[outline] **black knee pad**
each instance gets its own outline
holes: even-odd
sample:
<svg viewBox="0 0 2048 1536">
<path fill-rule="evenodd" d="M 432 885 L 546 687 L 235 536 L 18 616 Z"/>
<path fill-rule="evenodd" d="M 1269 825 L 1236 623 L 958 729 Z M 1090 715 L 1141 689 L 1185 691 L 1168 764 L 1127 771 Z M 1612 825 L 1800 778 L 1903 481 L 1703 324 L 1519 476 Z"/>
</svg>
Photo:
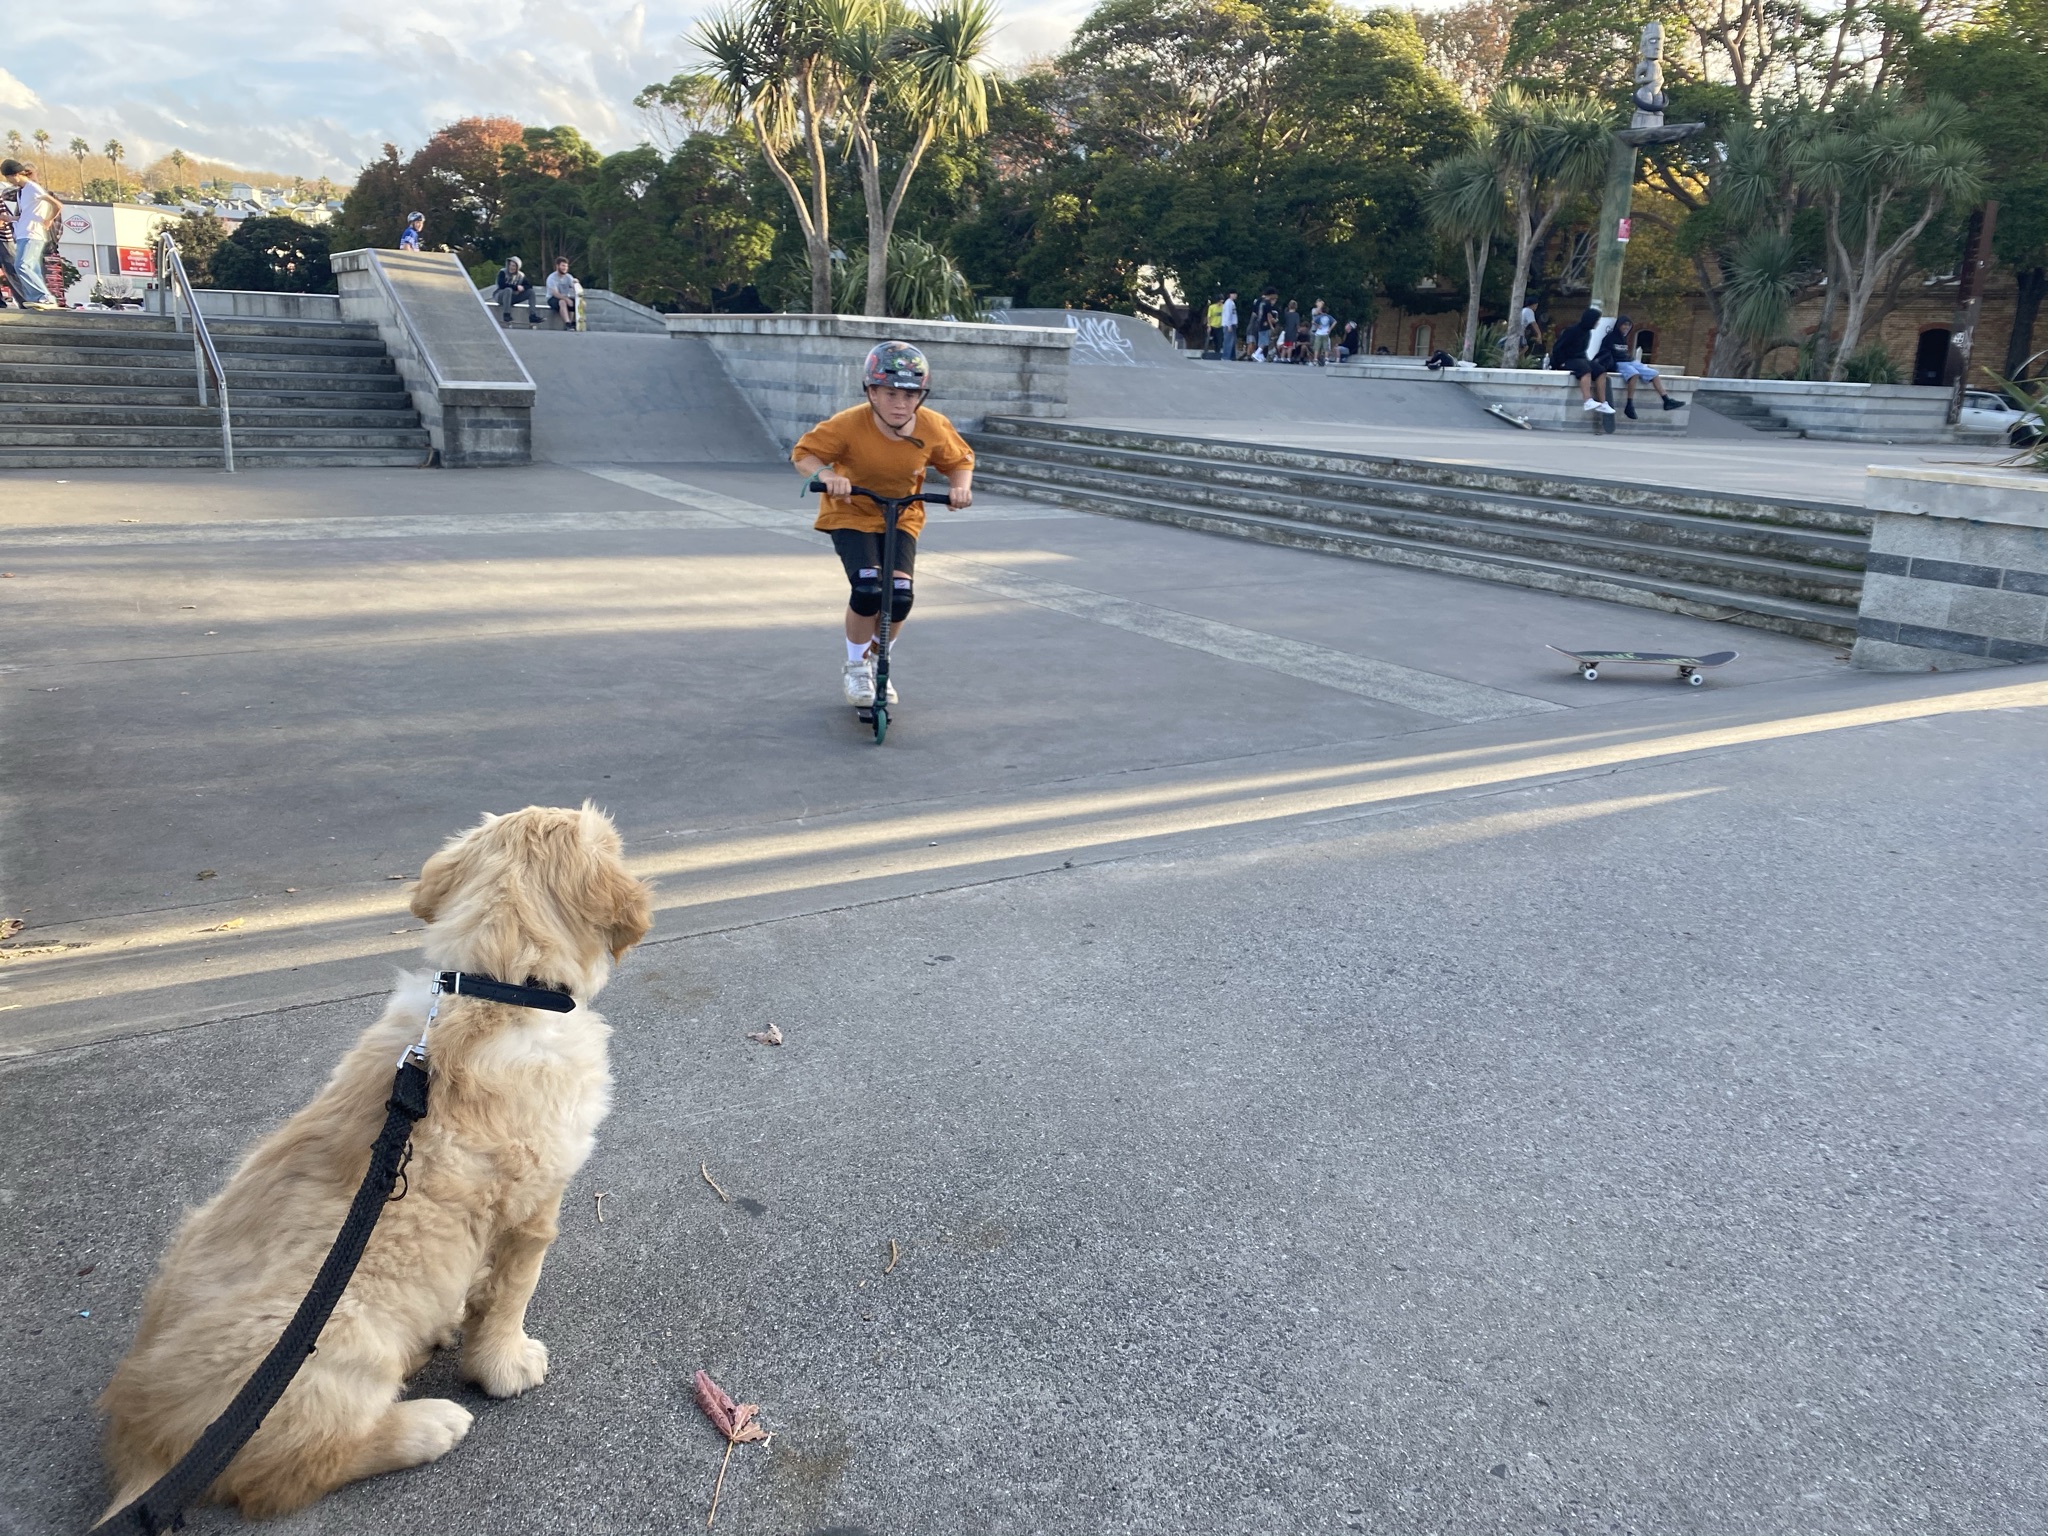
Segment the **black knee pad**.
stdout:
<svg viewBox="0 0 2048 1536">
<path fill-rule="evenodd" d="M 849 605 L 852 612 L 863 617 L 873 617 L 879 614 L 882 604 L 883 591 L 879 578 L 879 569 L 864 569 L 860 570 L 851 590 Z"/>
<path fill-rule="evenodd" d="M 911 610 L 914 599 L 912 578 L 899 575 L 894 578 L 894 588 L 891 606 L 891 623 L 902 623 Z"/>
</svg>

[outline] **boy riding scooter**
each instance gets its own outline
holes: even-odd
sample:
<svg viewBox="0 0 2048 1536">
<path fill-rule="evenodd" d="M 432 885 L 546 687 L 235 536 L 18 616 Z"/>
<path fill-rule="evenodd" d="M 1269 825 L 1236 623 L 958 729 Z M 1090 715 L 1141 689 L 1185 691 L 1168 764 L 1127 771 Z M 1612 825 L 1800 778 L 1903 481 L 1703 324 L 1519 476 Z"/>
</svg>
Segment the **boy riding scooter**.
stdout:
<svg viewBox="0 0 2048 1536">
<path fill-rule="evenodd" d="M 806 433 L 791 451 L 796 470 L 824 484 L 815 527 L 830 534 L 851 591 L 843 625 L 847 649 L 842 684 L 846 701 L 858 708 L 875 704 L 875 639 L 886 587 L 882 575 L 885 526 L 881 511 L 852 497 L 856 485 L 893 500 L 917 493 L 928 465 L 947 476 L 952 507 L 971 506 L 973 454 L 945 416 L 922 407 L 931 383 L 928 362 L 916 346 L 888 340 L 871 349 L 862 368 L 866 403 L 835 414 Z M 891 628 L 901 627 L 911 608 L 917 540 L 925 523 L 923 505 L 913 503 L 902 510 L 896 531 L 893 567 L 889 581 Z M 885 684 L 884 704 L 897 703 L 894 686 Z"/>
</svg>

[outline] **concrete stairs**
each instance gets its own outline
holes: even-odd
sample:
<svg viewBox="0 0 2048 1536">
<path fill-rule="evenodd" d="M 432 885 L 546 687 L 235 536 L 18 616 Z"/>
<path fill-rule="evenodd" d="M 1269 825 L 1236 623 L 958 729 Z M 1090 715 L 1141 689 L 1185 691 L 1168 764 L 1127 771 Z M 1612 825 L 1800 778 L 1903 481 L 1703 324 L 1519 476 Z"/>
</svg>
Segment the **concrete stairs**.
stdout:
<svg viewBox="0 0 2048 1536">
<path fill-rule="evenodd" d="M 1724 417 L 1765 435 L 1796 438 L 1805 436 L 1803 432 L 1752 395 L 1727 388 L 1711 388 L 1703 381 L 1695 387 L 1694 401 Z"/>
<path fill-rule="evenodd" d="M 0 468 L 220 467 L 221 447 L 218 406 L 199 403 L 191 334 L 177 331 L 169 318 L 134 313 L 0 311 Z M 375 327 L 335 321 L 209 318 L 208 329 L 227 372 L 237 466 L 417 466 L 426 460 L 430 441 Z"/>
<path fill-rule="evenodd" d="M 1711 618 L 1838 644 L 1851 644 L 1868 542 L 1869 517 L 1852 507 L 1571 480 L 1535 474 L 1009 417 L 991 417 L 972 440 L 977 456 L 976 485 L 1089 511 Z"/>
</svg>

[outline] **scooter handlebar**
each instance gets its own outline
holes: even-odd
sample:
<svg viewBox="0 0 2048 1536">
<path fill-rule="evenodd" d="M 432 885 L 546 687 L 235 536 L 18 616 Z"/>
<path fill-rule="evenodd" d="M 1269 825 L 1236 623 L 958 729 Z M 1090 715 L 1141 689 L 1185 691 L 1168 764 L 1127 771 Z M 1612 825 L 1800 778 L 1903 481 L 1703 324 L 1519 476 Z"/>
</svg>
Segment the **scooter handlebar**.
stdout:
<svg viewBox="0 0 2048 1536">
<path fill-rule="evenodd" d="M 918 501 L 950 506 L 950 492 L 918 492 L 906 497 L 889 498 L 858 486 L 852 486 L 851 494 L 865 497 L 880 504 L 894 504 L 899 506 Z M 806 488 L 810 493 L 831 494 L 822 479 L 811 479 Z"/>
</svg>

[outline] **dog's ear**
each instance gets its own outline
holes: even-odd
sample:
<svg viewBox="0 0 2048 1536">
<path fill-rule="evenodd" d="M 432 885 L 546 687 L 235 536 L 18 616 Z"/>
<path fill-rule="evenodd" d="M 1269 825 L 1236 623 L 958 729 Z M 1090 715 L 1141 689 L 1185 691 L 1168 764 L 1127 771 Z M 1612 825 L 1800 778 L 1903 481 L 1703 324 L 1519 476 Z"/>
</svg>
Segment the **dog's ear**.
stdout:
<svg viewBox="0 0 2048 1536">
<path fill-rule="evenodd" d="M 438 852 L 426 861 L 410 901 L 410 909 L 413 915 L 425 922 L 432 923 L 455 882 L 461 860 L 462 844 L 454 843 Z"/>
<path fill-rule="evenodd" d="M 642 939 L 651 927 L 651 887 L 614 864 L 606 864 L 599 882 L 601 889 L 595 910 L 608 914 L 603 923 L 607 945 L 615 962 Z"/>
<path fill-rule="evenodd" d="M 494 814 L 486 812 L 479 826 L 452 838 L 425 863 L 410 902 L 410 911 L 424 922 L 433 923 L 440 908 L 463 875 L 478 834 L 500 818 Z"/>
</svg>

